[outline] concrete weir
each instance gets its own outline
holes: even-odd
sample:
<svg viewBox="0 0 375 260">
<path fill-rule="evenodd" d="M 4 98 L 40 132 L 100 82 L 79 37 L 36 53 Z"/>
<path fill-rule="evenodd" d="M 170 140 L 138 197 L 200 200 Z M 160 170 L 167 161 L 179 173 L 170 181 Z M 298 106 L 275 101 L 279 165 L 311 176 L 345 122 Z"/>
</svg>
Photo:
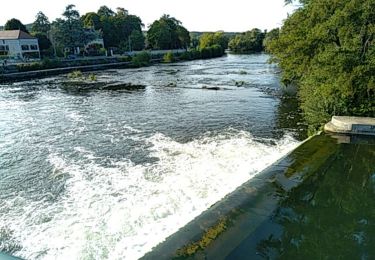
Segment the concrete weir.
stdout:
<svg viewBox="0 0 375 260">
<path fill-rule="evenodd" d="M 348 248 L 348 251 L 340 252 L 342 258 L 355 259 L 364 254 L 370 258 L 375 256 L 375 251 L 369 242 L 368 248 L 361 245 L 353 238 L 357 229 L 364 228 L 364 237 L 369 236 L 373 226 L 366 225 L 375 219 L 369 216 L 366 220 L 359 221 L 371 208 L 367 202 L 362 203 L 352 202 L 356 197 L 347 195 L 349 191 L 357 190 L 372 202 L 372 182 L 367 180 L 375 177 L 372 166 L 375 162 L 373 155 L 375 140 L 373 136 L 356 136 L 354 143 L 341 142 L 335 135 L 323 134 L 312 137 L 292 152 L 241 186 L 154 248 L 141 259 L 211 259 L 215 260 L 226 259 L 300 259 L 337 258 L 337 248 Z M 333 237 L 341 237 L 344 239 L 330 243 Z M 347 227 L 352 225 L 354 234 L 351 234 Z M 344 205 L 354 205 L 350 210 Z"/>
<path fill-rule="evenodd" d="M 357 117 L 337 116 L 333 116 L 331 122 L 327 123 L 323 129 L 327 132 L 337 133 L 350 134 L 373 135 L 375 135 L 375 118 Z"/>
</svg>

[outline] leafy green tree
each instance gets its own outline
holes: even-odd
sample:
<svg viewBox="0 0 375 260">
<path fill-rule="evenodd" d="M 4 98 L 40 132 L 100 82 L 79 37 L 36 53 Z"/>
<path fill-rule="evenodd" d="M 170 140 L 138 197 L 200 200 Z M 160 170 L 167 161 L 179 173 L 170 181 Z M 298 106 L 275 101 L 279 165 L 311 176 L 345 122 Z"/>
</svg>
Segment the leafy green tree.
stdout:
<svg viewBox="0 0 375 260">
<path fill-rule="evenodd" d="M 101 17 L 110 17 L 115 15 L 115 12 L 106 6 L 101 6 L 98 11 L 97 14 Z"/>
<path fill-rule="evenodd" d="M 260 52 L 264 50 L 263 45 L 263 41 L 265 37 L 265 33 L 264 33 L 259 29 L 256 28 L 252 30 L 239 35 L 236 35 L 229 43 L 229 48 L 230 50 L 238 53 L 255 52 Z"/>
<path fill-rule="evenodd" d="M 270 30 L 272 31 L 267 32 L 263 41 L 263 45 L 265 50 L 267 51 L 268 50 L 268 46 L 272 41 L 277 39 L 278 38 L 280 33 L 280 29 L 279 28 L 275 28 L 275 29 Z"/>
<path fill-rule="evenodd" d="M 74 48 L 82 47 L 89 42 L 96 38 L 96 34 L 84 30 L 82 22 L 78 11 L 74 9 L 75 5 L 68 5 L 65 10 L 63 14 L 63 19 L 57 19 L 52 25 L 52 32 L 53 38 L 57 45 L 61 48 L 65 48 L 70 49 L 70 52 L 72 52 Z"/>
<path fill-rule="evenodd" d="M 32 27 L 32 32 L 35 33 L 39 33 L 47 35 L 51 28 L 51 24 L 49 21 L 48 17 L 42 12 L 38 12 L 37 16 L 36 14 L 36 19 L 33 24 Z"/>
<path fill-rule="evenodd" d="M 206 33 L 202 34 L 199 40 L 199 48 L 201 49 L 205 48 L 210 47 L 217 44 L 221 46 L 223 50 L 227 49 L 228 45 L 228 41 L 229 41 L 228 37 L 223 33 L 225 32 L 218 31 L 220 32 L 210 33 Z"/>
<path fill-rule="evenodd" d="M 20 30 L 28 33 L 28 31 L 26 27 L 20 20 L 13 18 L 9 20 L 5 23 L 4 30 Z"/>
<path fill-rule="evenodd" d="M 101 6 L 96 15 L 99 17 L 99 21 L 95 27 L 95 29 L 100 29 L 103 34 L 104 43 L 107 48 L 114 47 L 120 47 L 127 50 L 129 49 L 129 41 L 134 43 L 133 49 L 139 49 L 144 47 L 144 41 L 143 44 L 139 42 L 142 36 L 142 29 L 144 26 L 141 19 L 138 16 L 130 14 L 126 9 L 122 8 L 117 8 L 117 13 L 105 6 Z M 97 20 L 97 17 L 91 14 L 86 20 L 92 20 L 93 16 Z M 86 22 L 89 24 L 90 22 Z M 129 38 L 133 37 L 133 39 Z"/>
<path fill-rule="evenodd" d="M 51 42 L 46 35 L 46 34 L 38 32 L 39 33 L 33 33 L 33 36 L 37 38 L 38 40 L 40 50 L 43 51 L 48 49 L 52 46 Z"/>
<path fill-rule="evenodd" d="M 83 22 L 83 26 L 86 28 L 92 28 L 96 30 L 98 30 L 102 29 L 102 25 L 100 17 L 97 13 L 93 12 L 88 12 L 90 13 L 87 13 L 81 17 L 81 21 Z"/>
<path fill-rule="evenodd" d="M 142 32 L 138 31 L 139 30 L 134 30 L 130 35 L 129 37 L 131 46 L 131 49 L 135 51 L 139 51 L 144 49 L 145 45 L 145 37 Z"/>
<path fill-rule="evenodd" d="M 322 0 L 300 1 L 301 7 L 288 17 L 280 31 L 280 35 L 268 44 L 267 48 L 274 56 L 274 61 L 278 63 L 282 70 L 282 80 L 284 84 L 297 86 L 302 108 L 310 126 L 314 129 L 319 127 L 333 115 L 375 116 L 375 18 L 375 0 L 352 0 L 344 1 Z"/>
<path fill-rule="evenodd" d="M 182 26 L 180 21 L 168 15 L 163 15 L 161 18 L 150 25 L 147 35 L 147 41 L 150 47 L 154 49 L 164 49 L 162 50 L 170 49 L 174 49 L 187 48 L 190 44 L 190 36 L 188 30 Z"/>
</svg>

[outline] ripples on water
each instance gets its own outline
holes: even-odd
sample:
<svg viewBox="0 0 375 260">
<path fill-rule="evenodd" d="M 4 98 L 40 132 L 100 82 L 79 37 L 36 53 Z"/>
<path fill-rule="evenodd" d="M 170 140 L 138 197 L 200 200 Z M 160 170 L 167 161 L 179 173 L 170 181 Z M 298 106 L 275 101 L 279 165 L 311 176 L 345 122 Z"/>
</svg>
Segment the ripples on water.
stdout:
<svg viewBox="0 0 375 260">
<path fill-rule="evenodd" d="M 28 259 L 71 259 L 80 258 L 107 259 L 138 258 L 234 189 L 295 147 L 304 134 L 294 123 L 299 121 L 295 106 L 269 93 L 278 93 L 279 87 L 276 67 L 267 64 L 267 55 L 252 55 L 236 56 L 230 55 L 219 59 L 197 61 L 130 70 L 111 70 L 98 73 L 99 82 L 122 81 L 147 85 L 146 89 L 139 91 L 102 91 L 72 92 L 62 88 L 65 76 L 12 84 L 0 87 L 0 245 L 0 249 Z M 218 86 L 224 90 L 217 91 L 201 90 L 202 86 Z M 235 86 L 238 81 L 243 81 L 241 88 Z M 165 87 L 174 82 L 177 87 Z"/>
</svg>

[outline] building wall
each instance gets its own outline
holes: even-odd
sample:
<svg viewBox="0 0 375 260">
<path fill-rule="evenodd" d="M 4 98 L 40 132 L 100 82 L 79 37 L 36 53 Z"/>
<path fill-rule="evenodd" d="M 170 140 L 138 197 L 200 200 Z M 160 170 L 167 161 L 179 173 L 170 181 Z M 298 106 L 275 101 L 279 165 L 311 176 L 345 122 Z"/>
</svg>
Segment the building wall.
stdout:
<svg viewBox="0 0 375 260">
<path fill-rule="evenodd" d="M 39 53 L 38 39 L 25 39 L 5 40 L 1 40 L 0 38 L 0 45 L 4 46 L 8 46 L 8 56 L 15 58 L 20 58 L 20 59 L 24 58 L 24 54 L 31 53 Z M 24 47 L 26 49 L 24 51 L 21 46 L 28 46 L 26 47 L 28 48 Z M 35 46 L 36 47 L 31 47 L 31 46 Z"/>
</svg>

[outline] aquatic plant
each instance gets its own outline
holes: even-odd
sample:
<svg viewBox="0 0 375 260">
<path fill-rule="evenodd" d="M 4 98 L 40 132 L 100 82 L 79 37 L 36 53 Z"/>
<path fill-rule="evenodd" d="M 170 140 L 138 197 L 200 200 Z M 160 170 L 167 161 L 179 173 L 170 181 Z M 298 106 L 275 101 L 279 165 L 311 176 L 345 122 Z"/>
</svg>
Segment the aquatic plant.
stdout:
<svg viewBox="0 0 375 260">
<path fill-rule="evenodd" d="M 228 223 L 228 219 L 225 217 L 223 217 L 213 226 L 209 228 L 203 233 L 201 238 L 197 241 L 191 243 L 177 250 L 176 255 L 178 257 L 186 257 L 191 256 L 198 252 L 199 250 L 203 250 L 208 247 L 211 243 L 227 229 Z"/>
</svg>

